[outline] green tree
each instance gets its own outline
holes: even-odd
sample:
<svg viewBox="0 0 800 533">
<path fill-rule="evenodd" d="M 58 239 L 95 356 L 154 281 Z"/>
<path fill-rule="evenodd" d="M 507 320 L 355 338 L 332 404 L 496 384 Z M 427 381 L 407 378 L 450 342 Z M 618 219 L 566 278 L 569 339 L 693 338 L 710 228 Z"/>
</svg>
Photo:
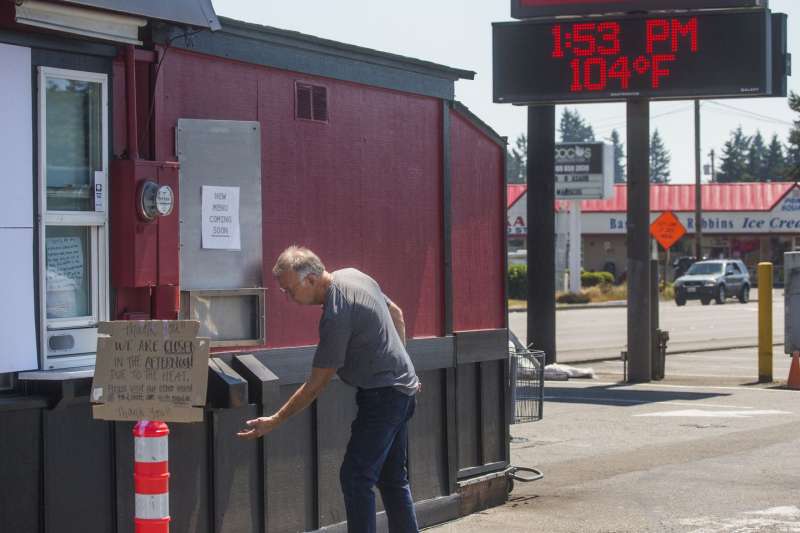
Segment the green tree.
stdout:
<svg viewBox="0 0 800 533">
<path fill-rule="evenodd" d="M 611 134 L 611 138 L 614 149 L 614 183 L 623 183 L 626 181 L 625 168 L 625 159 L 624 144 L 621 142 L 619 133 L 615 128 Z"/>
<path fill-rule="evenodd" d="M 754 137 L 752 137 L 747 155 L 747 171 L 749 180 L 756 181 L 766 181 L 770 179 L 766 174 L 766 166 L 767 148 L 761 133 L 758 129 Z"/>
<path fill-rule="evenodd" d="M 595 141 L 595 137 L 592 126 L 587 123 L 580 115 L 577 110 L 571 112 L 567 107 L 563 111 L 560 122 L 559 131 L 561 138 L 561 142 L 591 142 Z"/>
<path fill-rule="evenodd" d="M 750 143 L 750 138 L 744 135 L 741 126 L 731 133 L 731 138 L 724 144 L 721 160 L 720 170 L 717 174 L 717 181 L 722 182 L 734 182 L 749 181 L 747 162 L 747 155 L 749 151 Z"/>
<path fill-rule="evenodd" d="M 767 149 L 767 154 L 765 160 L 765 178 L 770 181 L 776 181 L 784 179 L 786 170 L 784 157 L 783 146 L 776 133 L 774 134 L 770 143 Z"/>
<path fill-rule="evenodd" d="M 786 165 L 786 175 L 789 180 L 794 181 L 800 180 L 800 117 L 794 121 L 793 129 L 790 132 L 787 150 Z M 800 95 L 792 91 L 789 98 L 789 106 L 794 111 L 800 114 Z"/>
<path fill-rule="evenodd" d="M 663 142 L 657 128 L 655 129 L 651 138 L 650 145 L 650 181 L 653 183 L 660 183 L 665 184 L 669 182 L 671 157 Z"/>
</svg>

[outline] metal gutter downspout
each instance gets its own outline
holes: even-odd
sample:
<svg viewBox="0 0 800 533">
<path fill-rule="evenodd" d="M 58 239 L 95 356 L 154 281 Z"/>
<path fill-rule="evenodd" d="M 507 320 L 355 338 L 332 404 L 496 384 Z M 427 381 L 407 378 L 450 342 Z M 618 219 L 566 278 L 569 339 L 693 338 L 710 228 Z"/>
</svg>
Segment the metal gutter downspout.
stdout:
<svg viewBox="0 0 800 533">
<path fill-rule="evenodd" d="M 136 101 L 135 49 L 134 45 L 126 45 L 126 102 L 127 118 L 127 147 L 128 159 L 135 161 L 139 159 L 138 132 Z"/>
</svg>

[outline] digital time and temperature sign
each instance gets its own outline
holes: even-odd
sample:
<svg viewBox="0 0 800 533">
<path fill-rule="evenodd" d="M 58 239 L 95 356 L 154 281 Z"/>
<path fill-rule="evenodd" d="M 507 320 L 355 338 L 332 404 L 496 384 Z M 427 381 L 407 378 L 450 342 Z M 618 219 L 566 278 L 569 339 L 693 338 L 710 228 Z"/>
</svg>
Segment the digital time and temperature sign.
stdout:
<svg viewBox="0 0 800 533">
<path fill-rule="evenodd" d="M 767 7 L 767 0 L 600 0 L 511 0 L 511 15 L 515 18 L 527 18 L 551 16 L 578 15 L 598 14 L 616 12 L 693 9 L 710 9 L 744 7 Z"/>
<path fill-rule="evenodd" d="M 770 95 L 772 91 L 772 15 L 767 9 L 732 12 L 712 12 L 676 15 L 662 14 L 625 17 L 495 23 L 493 27 L 493 47 L 494 101 L 500 103 L 577 102 L 584 101 L 616 101 L 634 97 L 645 97 L 654 99 Z"/>
</svg>

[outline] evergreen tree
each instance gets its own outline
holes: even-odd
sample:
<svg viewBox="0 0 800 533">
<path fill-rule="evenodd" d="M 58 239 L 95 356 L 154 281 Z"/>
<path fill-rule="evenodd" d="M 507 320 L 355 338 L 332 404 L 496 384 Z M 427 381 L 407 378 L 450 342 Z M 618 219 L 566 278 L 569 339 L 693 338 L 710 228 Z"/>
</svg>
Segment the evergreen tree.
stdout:
<svg viewBox="0 0 800 533">
<path fill-rule="evenodd" d="M 741 125 L 735 131 L 731 132 L 731 139 L 726 142 L 723 148 L 720 169 L 717 175 L 717 182 L 732 182 L 749 181 L 747 162 L 747 155 L 749 151 L 750 143 L 750 139 L 743 134 Z"/>
<path fill-rule="evenodd" d="M 787 148 L 786 167 L 786 175 L 788 180 L 793 181 L 800 181 L 800 117 L 794 121 L 794 126 L 789 135 L 789 143 Z M 789 98 L 789 106 L 794 111 L 800 114 L 800 95 L 792 91 Z"/>
<path fill-rule="evenodd" d="M 614 149 L 614 183 L 624 183 L 626 179 L 624 164 L 625 159 L 624 144 L 621 143 L 619 132 L 615 129 L 611 132 L 611 138 Z"/>
<path fill-rule="evenodd" d="M 778 181 L 785 178 L 785 163 L 782 143 L 779 140 L 777 134 L 774 134 L 767 150 L 767 154 L 765 160 L 765 178 L 769 181 Z"/>
<path fill-rule="evenodd" d="M 747 170 L 749 181 L 768 181 L 769 177 L 766 174 L 766 165 L 767 149 L 761 132 L 757 130 L 756 135 L 752 137 L 747 155 Z"/>
<path fill-rule="evenodd" d="M 559 128 L 559 132 L 561 136 L 561 142 L 594 142 L 595 138 L 592 126 L 587 123 L 580 115 L 578 111 L 571 111 L 566 107 L 562 114 Z"/>
<path fill-rule="evenodd" d="M 669 182 L 671 157 L 663 142 L 657 128 L 653 133 L 650 143 L 650 181 L 653 183 L 660 183 L 665 184 Z"/>
</svg>

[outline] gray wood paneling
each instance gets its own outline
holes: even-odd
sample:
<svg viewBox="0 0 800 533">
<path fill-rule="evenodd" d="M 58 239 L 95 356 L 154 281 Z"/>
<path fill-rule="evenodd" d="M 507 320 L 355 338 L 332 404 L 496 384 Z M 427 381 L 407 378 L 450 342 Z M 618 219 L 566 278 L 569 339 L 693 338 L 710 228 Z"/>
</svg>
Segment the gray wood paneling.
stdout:
<svg viewBox="0 0 800 533">
<path fill-rule="evenodd" d="M 212 411 L 213 429 L 213 497 L 215 533 L 257 533 L 263 530 L 263 517 L 260 512 L 262 493 L 261 487 L 260 448 L 258 441 L 246 441 L 236 437 L 235 433 L 245 426 L 244 421 L 258 416 L 258 408 L 254 404 L 242 408 L 218 410 Z"/>
<path fill-rule="evenodd" d="M 111 425 L 106 422 L 92 420 L 90 406 L 86 404 L 44 412 L 44 489 L 45 533 L 107 533 L 114 528 L 115 497 L 114 493 Z"/>
<path fill-rule="evenodd" d="M 41 501 L 42 448 L 41 409 L 26 409 L 11 411 L 0 411 L 0 472 L 0 525 L 2 530 L 17 533 L 40 533 L 40 519 L 39 512 Z"/>
<path fill-rule="evenodd" d="M 430 499 L 449 494 L 448 483 L 448 463 L 445 428 L 445 370 L 435 370 L 422 373 L 419 376 L 423 384 L 423 391 L 417 395 L 416 411 L 410 422 L 409 433 L 409 460 L 411 489 L 415 501 Z"/>
<path fill-rule="evenodd" d="M 276 509 L 269 514 L 268 528 L 270 532 L 286 532 L 309 531 L 316 528 L 316 451 L 314 429 L 314 414 L 311 408 L 294 416 L 267 437 L 267 499 L 270 509 Z M 281 403 L 286 401 L 296 389 L 296 385 L 281 386 Z"/>
</svg>

